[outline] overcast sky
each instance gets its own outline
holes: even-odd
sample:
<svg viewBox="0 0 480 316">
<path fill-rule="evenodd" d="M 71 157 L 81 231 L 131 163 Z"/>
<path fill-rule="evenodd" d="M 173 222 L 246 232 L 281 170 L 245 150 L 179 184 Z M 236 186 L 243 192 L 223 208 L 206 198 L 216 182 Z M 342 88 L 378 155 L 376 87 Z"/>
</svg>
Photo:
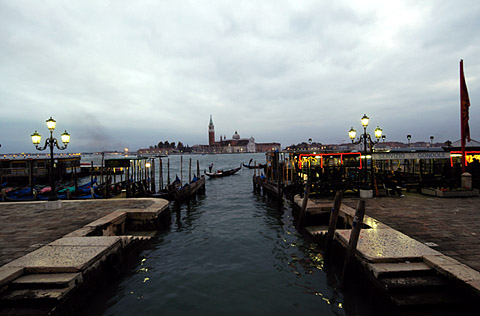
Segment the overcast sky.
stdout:
<svg viewBox="0 0 480 316">
<path fill-rule="evenodd" d="M 254 137 L 257 142 L 280 142 L 284 146 L 309 140 L 324 143 L 347 142 L 350 126 L 361 130 L 360 118 L 366 113 L 371 118 L 370 133 L 379 124 L 388 140 L 406 142 L 406 134 L 412 134 L 412 141 L 428 141 L 432 134 L 438 142 L 460 140 L 459 79 L 459 61 L 463 58 L 470 101 L 470 126 L 472 139 L 480 139 L 480 1 L 383 1 L 301 1 L 265 0 L 259 1 L 195 0 L 70 0 L 66 1 L 0 0 L 0 153 L 35 152 L 30 136 L 36 129 L 45 137 L 48 133 L 45 122 L 51 115 L 57 122 L 57 138 L 66 129 L 72 136 L 69 150 L 73 152 L 145 148 L 166 140 L 192 145 L 208 143 L 208 122 L 212 114 L 217 140 L 221 134 L 230 138 L 237 130 L 242 138 Z"/>
</svg>

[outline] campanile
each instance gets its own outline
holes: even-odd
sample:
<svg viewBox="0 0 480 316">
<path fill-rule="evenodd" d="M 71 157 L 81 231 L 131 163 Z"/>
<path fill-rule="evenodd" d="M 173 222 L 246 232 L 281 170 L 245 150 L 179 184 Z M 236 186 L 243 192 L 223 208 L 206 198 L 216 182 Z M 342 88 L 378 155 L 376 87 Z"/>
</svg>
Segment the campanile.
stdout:
<svg viewBox="0 0 480 316">
<path fill-rule="evenodd" d="M 212 115 L 210 115 L 210 121 L 208 127 L 208 128 L 209 146 L 213 146 L 215 143 L 215 134 L 213 122 L 212 117 Z"/>
</svg>

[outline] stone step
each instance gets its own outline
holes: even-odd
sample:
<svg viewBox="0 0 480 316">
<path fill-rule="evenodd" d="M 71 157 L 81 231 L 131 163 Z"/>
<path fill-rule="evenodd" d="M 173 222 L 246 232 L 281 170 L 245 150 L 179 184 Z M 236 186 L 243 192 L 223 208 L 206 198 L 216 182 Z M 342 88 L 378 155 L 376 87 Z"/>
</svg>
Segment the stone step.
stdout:
<svg viewBox="0 0 480 316">
<path fill-rule="evenodd" d="M 72 287 L 77 285 L 83 282 L 83 278 L 81 273 L 57 273 L 53 274 L 35 274 L 25 275 L 16 279 L 12 283 L 12 288 L 17 289 L 48 289 L 59 288 Z"/>
<path fill-rule="evenodd" d="M 150 237 L 154 237 L 157 233 L 157 231 L 127 231 L 125 235 L 137 236 Z"/>
<path fill-rule="evenodd" d="M 419 275 L 426 275 L 433 274 L 434 270 L 429 266 L 422 262 L 401 262 L 397 263 L 367 263 L 367 269 L 371 271 L 375 278 L 390 276 Z"/>
<path fill-rule="evenodd" d="M 432 275 L 433 276 L 418 276 L 398 277 L 394 277 L 382 278 L 378 280 L 379 283 L 385 291 L 389 292 L 392 291 L 410 291 L 413 289 L 429 289 L 433 288 L 446 287 L 448 283 L 436 276 Z"/>
<path fill-rule="evenodd" d="M 431 291 L 427 292 L 421 292 L 399 293 L 395 293 L 391 295 L 391 299 L 393 303 L 399 307 L 426 306 L 448 306 L 460 304 L 463 304 L 463 301 L 458 297 L 452 293 L 447 291 Z"/>
<path fill-rule="evenodd" d="M 10 305 L 25 304 L 38 304 L 51 303 L 55 304 L 64 299 L 75 287 L 66 287 L 64 288 L 40 289 L 21 289 L 9 291 L 4 294 L 0 299 L 0 302 Z"/>
<path fill-rule="evenodd" d="M 138 244 L 138 243 L 151 240 L 152 237 L 150 236 L 145 236 L 127 235 L 123 235 L 125 236 L 121 236 L 122 240 L 122 246 L 124 249 L 129 248 L 134 245 Z"/>
<path fill-rule="evenodd" d="M 313 236 L 318 235 L 326 235 L 328 232 L 328 225 L 320 225 L 316 226 L 309 226 L 305 227 L 305 228 L 309 234 Z"/>
</svg>

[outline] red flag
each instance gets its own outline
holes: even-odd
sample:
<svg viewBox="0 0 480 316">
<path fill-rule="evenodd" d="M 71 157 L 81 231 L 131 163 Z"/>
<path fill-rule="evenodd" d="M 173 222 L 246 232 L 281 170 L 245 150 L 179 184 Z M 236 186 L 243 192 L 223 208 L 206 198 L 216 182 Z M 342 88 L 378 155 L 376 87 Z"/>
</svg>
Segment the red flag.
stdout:
<svg viewBox="0 0 480 316">
<path fill-rule="evenodd" d="M 470 102 L 463 70 L 463 59 L 460 62 L 460 86 L 461 120 L 461 133 L 462 143 L 464 143 L 467 138 L 470 143 L 470 137 L 469 122 L 469 112 Z"/>
</svg>

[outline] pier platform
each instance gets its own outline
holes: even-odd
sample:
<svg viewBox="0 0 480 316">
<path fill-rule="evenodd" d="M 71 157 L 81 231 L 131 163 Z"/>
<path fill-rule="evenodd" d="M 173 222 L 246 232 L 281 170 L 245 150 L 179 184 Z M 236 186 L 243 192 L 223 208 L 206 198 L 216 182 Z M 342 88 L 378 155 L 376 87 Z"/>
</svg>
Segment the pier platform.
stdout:
<svg viewBox="0 0 480 316">
<path fill-rule="evenodd" d="M 170 219 L 168 201 L 161 199 L 138 198 L 131 199 L 73 201 L 62 201 L 59 209 L 51 209 L 45 206 L 47 202 L 7 203 L 0 204 L 0 221 L 3 227 L 0 234 L 0 315 L 54 315 L 69 314 L 87 297 L 93 293 L 96 286 L 105 282 L 128 261 L 128 257 L 139 249 L 141 244 L 150 239 L 149 235 L 167 225 Z"/>
<path fill-rule="evenodd" d="M 469 197 L 446 199 L 407 192 L 406 197 L 386 197 L 366 199 L 364 225 L 361 230 L 356 253 L 357 261 L 370 281 L 386 295 L 396 306 L 407 310 L 407 314 L 412 312 L 410 308 L 414 305 L 423 309 L 436 308 L 445 312 L 445 305 L 449 305 L 455 313 L 457 307 L 472 299 L 477 300 L 480 296 L 480 197 Z M 313 226 L 306 223 L 306 231 L 320 240 L 326 233 L 329 227 L 318 222 L 318 217 L 329 218 L 333 200 L 312 198 L 308 200 L 306 214 L 313 223 L 316 217 L 317 221 Z M 358 198 L 345 198 L 342 202 L 340 213 L 342 227 L 337 227 L 335 238 L 339 244 L 345 248 L 349 240 L 351 229 L 347 226 L 352 224 Z M 299 207 L 303 200 L 296 196 L 295 202 Z"/>
</svg>

